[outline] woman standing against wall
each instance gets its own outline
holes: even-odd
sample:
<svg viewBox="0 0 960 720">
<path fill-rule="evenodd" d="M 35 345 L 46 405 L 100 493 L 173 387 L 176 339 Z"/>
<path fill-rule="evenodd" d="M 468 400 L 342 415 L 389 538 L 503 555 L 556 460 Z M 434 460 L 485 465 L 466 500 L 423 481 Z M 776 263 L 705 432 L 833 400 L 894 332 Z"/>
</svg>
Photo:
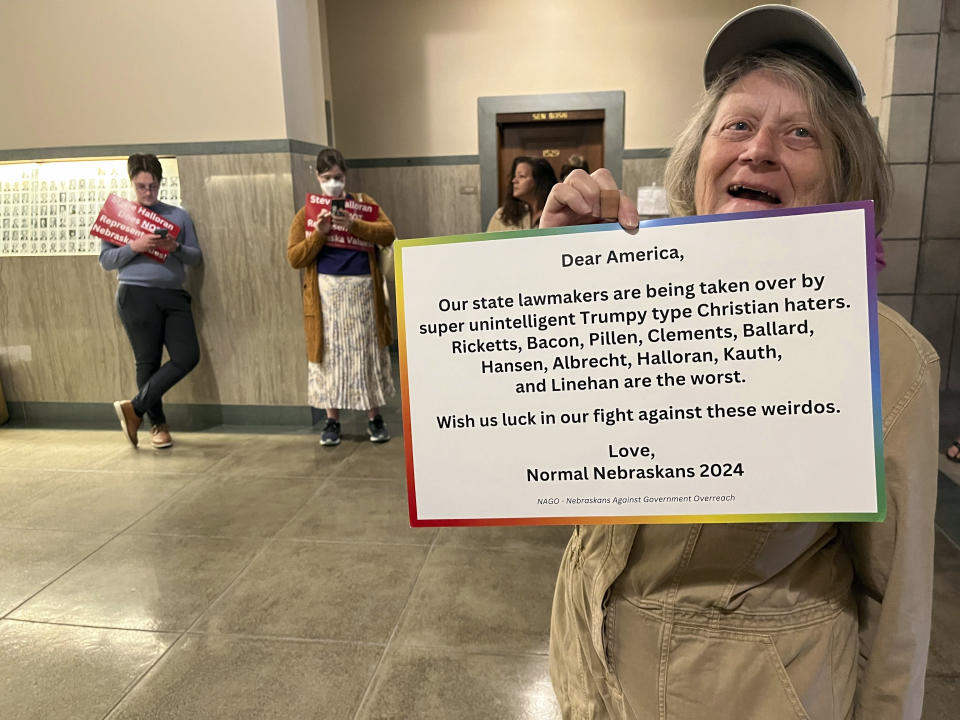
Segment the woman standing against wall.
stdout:
<svg viewBox="0 0 960 720">
<path fill-rule="evenodd" d="M 137 202 L 182 228 L 178 239 L 148 233 L 127 245 L 117 247 L 103 241 L 98 261 L 105 270 L 118 270 L 119 284 L 116 297 L 118 313 L 128 335 L 135 356 L 138 393 L 132 400 L 115 401 L 114 407 L 125 435 L 134 447 L 138 446 L 138 430 L 146 414 L 152 423 L 151 442 L 154 448 L 169 448 L 172 442 L 162 404 L 162 396 L 196 366 L 199 360 L 199 348 L 189 295 L 183 288 L 187 266 L 197 266 L 203 261 L 192 219 L 183 209 L 158 201 L 163 167 L 153 154 L 133 154 L 128 159 L 128 174 L 135 190 Z M 157 248 L 168 253 L 161 264 L 145 254 Z M 161 365 L 164 346 L 169 354 L 169 361 Z"/>
<path fill-rule="evenodd" d="M 391 438 L 378 410 L 394 392 L 388 347 L 390 334 L 377 247 L 389 246 L 395 238 L 395 229 L 388 217 L 370 196 L 360 193 L 346 194 L 345 189 L 347 166 L 339 150 L 328 148 L 317 154 L 316 171 L 323 195 L 330 198 L 332 210 L 320 210 L 315 231 L 307 232 L 305 207 L 296 214 L 290 228 L 286 257 L 293 268 L 302 269 L 303 307 L 308 359 L 308 399 L 311 406 L 325 409 L 327 416 L 319 444 L 329 446 L 339 445 L 341 437 L 340 409 L 366 410 L 368 415 L 368 435 L 372 442 L 386 442 Z M 363 220 L 333 204 L 338 201 L 353 200 L 376 207 L 376 220 Z M 327 243 L 335 228 L 373 245 L 367 250 L 333 246 Z"/>
</svg>

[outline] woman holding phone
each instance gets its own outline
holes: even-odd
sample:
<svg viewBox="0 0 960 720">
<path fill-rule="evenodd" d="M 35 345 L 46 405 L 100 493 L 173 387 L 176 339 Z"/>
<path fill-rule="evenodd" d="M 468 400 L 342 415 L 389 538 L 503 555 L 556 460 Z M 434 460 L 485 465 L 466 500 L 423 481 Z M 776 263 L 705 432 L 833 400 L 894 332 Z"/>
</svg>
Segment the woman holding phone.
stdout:
<svg viewBox="0 0 960 720">
<path fill-rule="evenodd" d="M 177 239 L 170 238 L 164 230 L 144 235 L 124 246 L 115 246 L 102 240 L 99 261 L 104 270 L 117 270 L 119 283 L 116 298 L 117 310 L 129 338 L 135 357 L 138 394 L 130 400 L 115 401 L 114 406 L 124 434 L 134 447 L 138 446 L 138 431 L 145 414 L 151 421 L 151 444 L 156 449 L 170 448 L 172 442 L 162 404 L 162 396 L 196 366 L 199 360 L 199 348 L 189 295 L 183 288 L 187 266 L 198 266 L 203 260 L 192 220 L 182 208 L 158 201 L 163 169 L 157 157 L 151 154 L 133 154 L 127 160 L 128 174 L 135 191 L 138 203 L 163 216 L 182 229 Z M 163 262 L 158 262 L 146 254 L 157 249 L 168 252 Z M 165 346 L 170 359 L 162 365 L 162 353 Z"/>
<path fill-rule="evenodd" d="M 313 407 L 325 409 L 326 419 L 319 444 L 327 446 L 339 445 L 341 438 L 340 409 L 366 410 L 368 417 L 367 432 L 372 443 L 386 442 L 391 438 L 378 409 L 395 393 L 387 347 L 391 339 L 377 248 L 389 246 L 395 238 L 395 229 L 389 218 L 370 196 L 360 193 L 347 194 L 345 190 L 347 166 L 339 150 L 328 148 L 318 154 L 316 162 L 317 176 L 323 195 L 330 198 L 330 210 L 321 210 L 317 218 L 316 229 L 308 233 L 305 207 L 293 219 L 288 237 L 287 260 L 293 268 L 302 270 L 303 307 L 308 359 L 308 402 Z M 364 220 L 350 212 L 350 201 L 371 205 L 377 210 L 375 220 Z M 335 239 L 347 234 L 367 243 L 366 247 L 345 247 Z"/>
</svg>

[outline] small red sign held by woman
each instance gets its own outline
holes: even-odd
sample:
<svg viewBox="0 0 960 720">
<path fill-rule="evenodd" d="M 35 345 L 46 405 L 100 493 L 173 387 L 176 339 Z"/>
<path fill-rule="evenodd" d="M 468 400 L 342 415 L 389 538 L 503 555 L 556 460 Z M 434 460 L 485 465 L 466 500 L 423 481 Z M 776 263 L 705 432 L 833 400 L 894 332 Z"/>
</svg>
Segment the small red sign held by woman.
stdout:
<svg viewBox="0 0 960 720">
<path fill-rule="evenodd" d="M 180 233 L 180 227 L 147 207 L 110 193 L 89 233 L 89 234 L 117 246 L 123 246 L 146 234 L 155 232 L 159 229 L 166 229 L 169 237 L 176 239 Z M 164 250 L 155 249 L 143 253 L 160 263 L 165 262 L 168 253 Z"/>
<path fill-rule="evenodd" d="M 316 230 L 319 214 L 323 211 L 331 212 L 332 197 L 324 195 L 309 193 L 306 197 L 306 232 L 308 236 Z M 331 246 L 371 252 L 375 246 L 334 225 L 329 231 L 326 244 Z M 359 201 L 353 198 L 347 197 L 344 202 L 344 210 L 355 218 L 363 221 L 372 222 L 377 220 L 379 216 L 379 208 L 376 204 Z"/>
</svg>

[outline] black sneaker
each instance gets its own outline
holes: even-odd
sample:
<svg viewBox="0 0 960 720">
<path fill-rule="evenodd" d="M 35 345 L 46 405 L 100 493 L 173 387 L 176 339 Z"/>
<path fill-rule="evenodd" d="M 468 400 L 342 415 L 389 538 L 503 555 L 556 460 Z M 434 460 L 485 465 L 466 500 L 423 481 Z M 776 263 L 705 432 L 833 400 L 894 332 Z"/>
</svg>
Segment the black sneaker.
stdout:
<svg viewBox="0 0 960 720">
<path fill-rule="evenodd" d="M 390 435 L 384 424 L 382 417 L 378 414 L 372 419 L 368 421 L 367 431 L 370 437 L 370 441 L 376 443 L 381 443 L 386 442 L 391 439 Z"/>
<path fill-rule="evenodd" d="M 335 446 L 340 444 L 341 440 L 341 428 L 340 423 L 336 420 L 331 418 L 327 418 L 326 423 L 321 434 L 320 445 L 325 446 Z"/>
</svg>

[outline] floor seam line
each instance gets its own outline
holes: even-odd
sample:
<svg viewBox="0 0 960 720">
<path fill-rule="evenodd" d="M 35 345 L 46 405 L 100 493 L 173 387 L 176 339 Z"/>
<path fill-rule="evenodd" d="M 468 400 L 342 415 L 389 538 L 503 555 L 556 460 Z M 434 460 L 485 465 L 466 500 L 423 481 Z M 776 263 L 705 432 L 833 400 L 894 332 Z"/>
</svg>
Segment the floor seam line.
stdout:
<svg viewBox="0 0 960 720">
<path fill-rule="evenodd" d="M 192 481 L 186 483 L 169 497 L 163 500 L 102 543 L 89 553 L 58 575 L 9 611 L 0 617 L 0 619 L 7 619 L 11 613 L 15 612 L 33 599 L 53 584 L 61 579 L 66 575 L 117 538 L 170 499 L 174 497 L 192 483 Z"/>
<path fill-rule="evenodd" d="M 409 608 L 410 600 L 423 574 L 425 568 L 437 546 L 438 532 L 434 536 L 405 600 L 400 612 L 374 669 L 366 685 L 351 720 L 359 720 L 359 714 L 370 696 L 379 672 L 383 666 L 384 661 L 394 644 L 399 628 L 403 621 Z"/>
<path fill-rule="evenodd" d="M 249 569 L 275 542 L 277 533 L 279 533 L 320 489 L 326 481 L 325 479 L 296 509 L 286 523 L 271 536 L 263 539 L 262 547 L 256 552 L 252 554 L 248 562 L 239 569 L 233 580 L 226 585 L 223 590 L 200 610 L 192 622 L 178 636 L 170 645 L 121 695 L 116 702 L 104 716 L 102 720 L 107 720 L 142 682 L 175 647 L 182 643 L 188 635 L 204 637 L 210 635 L 192 632 L 207 612 L 219 601 L 236 585 Z"/>
</svg>

